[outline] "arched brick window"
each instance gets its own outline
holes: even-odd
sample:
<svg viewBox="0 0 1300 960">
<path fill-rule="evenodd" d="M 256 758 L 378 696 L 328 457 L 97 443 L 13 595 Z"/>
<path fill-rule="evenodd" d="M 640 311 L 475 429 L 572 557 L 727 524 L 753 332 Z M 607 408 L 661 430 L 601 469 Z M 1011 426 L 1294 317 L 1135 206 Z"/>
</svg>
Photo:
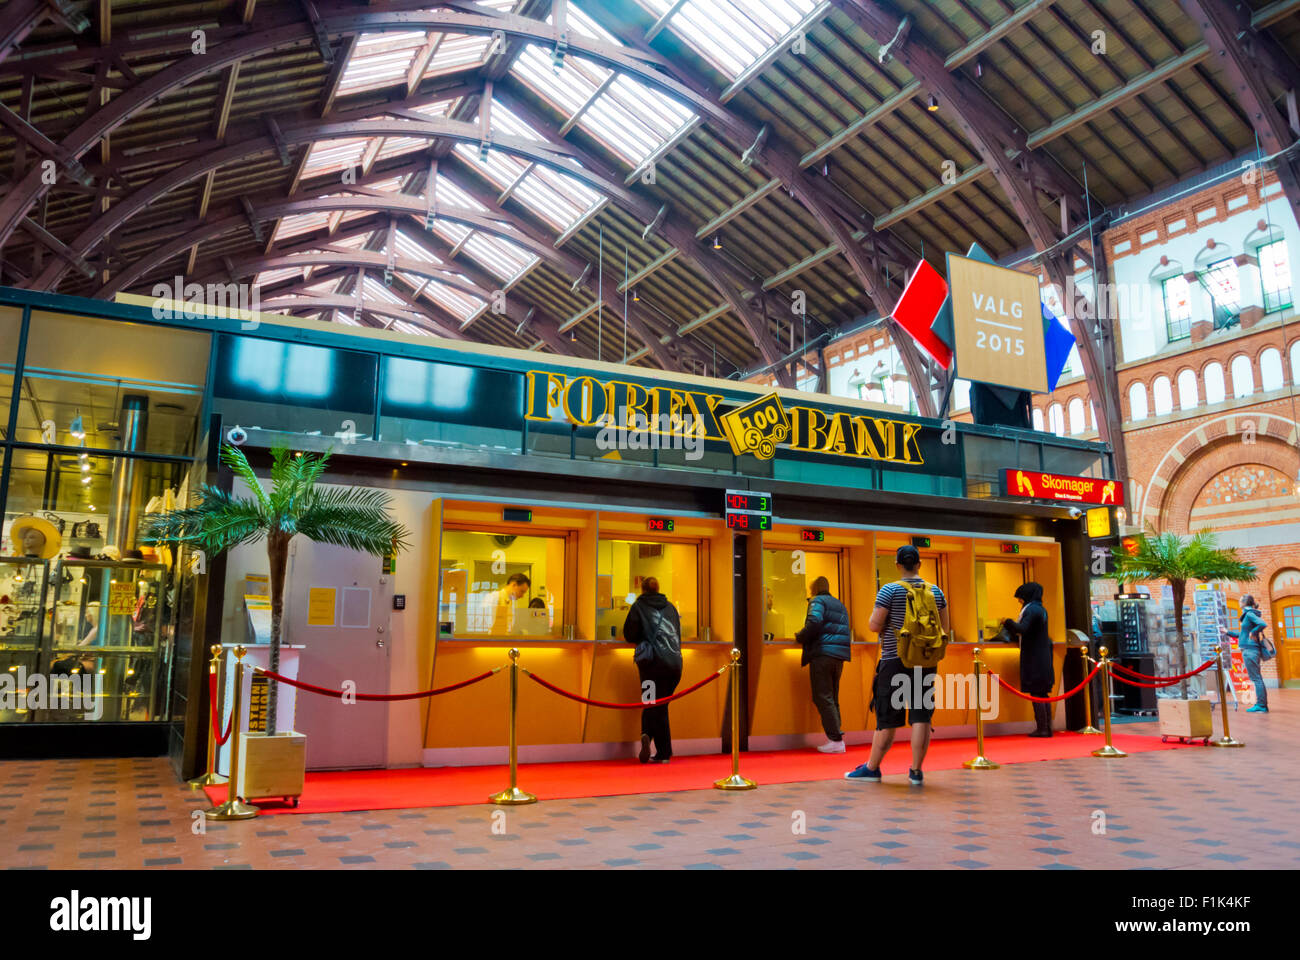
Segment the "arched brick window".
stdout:
<svg viewBox="0 0 1300 960">
<path fill-rule="evenodd" d="M 1284 381 L 1281 353 L 1275 348 L 1268 348 L 1262 352 L 1259 359 L 1260 371 L 1260 382 L 1261 390 L 1266 392 L 1283 389 Z"/>
<path fill-rule="evenodd" d="M 1049 428 L 1051 432 L 1059 436 L 1063 436 L 1065 432 L 1063 410 L 1062 405 L 1058 403 L 1054 403 L 1049 407 L 1048 414 L 1048 418 Z"/>
<path fill-rule="evenodd" d="M 1199 395 L 1197 378 L 1195 372 L 1190 369 L 1185 369 L 1178 374 L 1177 380 L 1179 399 L 1179 406 L 1181 410 L 1190 410 L 1199 405 Z"/>
<path fill-rule="evenodd" d="M 1215 404 L 1223 402 L 1226 398 L 1224 373 L 1222 365 L 1217 362 L 1212 362 L 1204 368 L 1203 378 L 1205 385 L 1205 399 L 1207 404 Z"/>
<path fill-rule="evenodd" d="M 1255 390 L 1254 374 L 1250 358 L 1245 355 L 1240 355 L 1232 359 L 1230 368 L 1233 393 L 1234 398 L 1249 397 Z"/>
<path fill-rule="evenodd" d="M 1069 401 L 1068 409 L 1069 419 L 1069 433 L 1072 435 L 1083 433 L 1085 429 L 1084 408 L 1083 402 L 1080 398 L 1076 397 Z"/>
<path fill-rule="evenodd" d="M 1130 385 L 1129 392 L 1130 420 L 1135 421 L 1141 421 L 1149 416 L 1145 383 L 1135 382 Z"/>
<path fill-rule="evenodd" d="M 1154 381 L 1152 387 L 1154 411 L 1156 417 L 1172 413 L 1173 407 L 1173 401 L 1171 384 L 1168 376 L 1160 375 Z"/>
</svg>

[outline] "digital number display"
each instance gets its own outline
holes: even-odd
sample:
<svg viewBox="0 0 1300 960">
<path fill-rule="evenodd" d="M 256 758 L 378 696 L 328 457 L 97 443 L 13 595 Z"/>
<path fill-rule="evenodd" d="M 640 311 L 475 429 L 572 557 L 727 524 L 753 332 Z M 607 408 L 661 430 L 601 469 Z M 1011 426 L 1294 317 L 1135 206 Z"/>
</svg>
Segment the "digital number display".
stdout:
<svg viewBox="0 0 1300 960">
<path fill-rule="evenodd" d="M 810 529 L 806 528 L 801 530 L 800 535 L 801 542 L 823 542 L 825 538 L 824 531 L 819 529 Z"/>
<path fill-rule="evenodd" d="M 647 530 L 651 532 L 672 532 L 674 529 L 674 519 L 667 517 L 651 517 L 647 519 Z"/>
<path fill-rule="evenodd" d="M 922 536 L 913 536 L 911 539 L 911 545 L 919 549 L 928 549 L 931 545 L 931 538 Z"/>
<path fill-rule="evenodd" d="M 726 517 L 728 527 L 733 529 L 759 531 L 768 531 L 772 529 L 772 518 L 769 514 L 749 513 L 727 513 Z"/>
<path fill-rule="evenodd" d="M 1018 543 L 1010 542 L 1005 542 L 1000 544 L 1001 552 L 1005 554 L 1019 554 L 1020 550 L 1020 546 Z"/>
<path fill-rule="evenodd" d="M 503 521 L 508 522 L 520 522 L 527 523 L 532 521 L 532 513 L 530 509 L 508 508 L 503 508 Z"/>
<path fill-rule="evenodd" d="M 726 510 L 750 511 L 764 513 L 771 513 L 773 509 L 771 494 L 728 490 L 726 494 Z"/>
</svg>

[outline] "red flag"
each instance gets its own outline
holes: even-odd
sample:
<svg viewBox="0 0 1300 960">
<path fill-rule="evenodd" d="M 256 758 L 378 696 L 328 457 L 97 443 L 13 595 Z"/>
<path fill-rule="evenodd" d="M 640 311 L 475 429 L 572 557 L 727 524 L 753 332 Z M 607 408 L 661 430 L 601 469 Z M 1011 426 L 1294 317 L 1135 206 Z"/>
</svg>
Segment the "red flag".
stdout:
<svg viewBox="0 0 1300 960">
<path fill-rule="evenodd" d="M 893 317 L 913 338 L 918 345 L 945 370 L 952 364 L 952 350 L 930 329 L 948 294 L 948 289 L 945 279 L 923 259 L 910 279 L 894 310 Z"/>
</svg>

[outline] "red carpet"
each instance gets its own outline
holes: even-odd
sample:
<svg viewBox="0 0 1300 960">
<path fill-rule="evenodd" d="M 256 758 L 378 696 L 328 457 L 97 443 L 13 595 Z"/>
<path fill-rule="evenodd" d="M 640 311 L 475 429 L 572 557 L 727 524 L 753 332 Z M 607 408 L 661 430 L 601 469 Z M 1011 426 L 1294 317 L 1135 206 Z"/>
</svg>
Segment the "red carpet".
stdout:
<svg viewBox="0 0 1300 960">
<path fill-rule="evenodd" d="M 307 773 L 304 793 L 296 809 L 278 801 L 257 804 L 266 813 L 318 814 L 350 811 L 478 804 L 509 785 L 507 766 L 479 766 Z M 633 760 L 568 762 L 520 765 L 519 786 L 543 800 L 654 793 L 711 788 L 712 782 L 731 773 L 729 755 L 677 756 L 669 765 L 642 765 Z M 839 779 L 843 773 L 867 759 L 869 746 L 850 747 L 845 755 L 822 755 L 811 749 L 747 753 L 741 755 L 741 772 L 761 785 Z M 1087 756 L 1103 742 L 1101 737 L 1064 733 L 1047 740 L 1007 735 L 985 741 L 989 758 L 1001 765 Z M 933 740 L 925 765 L 927 771 L 955 769 L 976 754 L 974 738 Z M 1113 734 L 1113 745 L 1130 754 L 1182 747 L 1177 742 L 1162 744 L 1158 736 Z M 885 777 L 907 774 L 911 749 L 900 738 L 882 764 Z M 226 799 L 226 787 L 207 788 L 208 797 L 218 804 Z"/>
</svg>

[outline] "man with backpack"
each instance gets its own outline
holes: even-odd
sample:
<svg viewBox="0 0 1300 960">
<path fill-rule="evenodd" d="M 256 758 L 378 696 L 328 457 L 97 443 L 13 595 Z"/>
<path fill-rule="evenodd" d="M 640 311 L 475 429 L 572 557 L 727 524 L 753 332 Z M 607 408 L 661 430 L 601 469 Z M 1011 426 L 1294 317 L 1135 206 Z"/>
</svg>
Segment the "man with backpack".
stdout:
<svg viewBox="0 0 1300 960">
<path fill-rule="evenodd" d="M 950 632 L 950 615 L 942 591 L 919 576 L 921 561 L 918 549 L 910 544 L 897 548 L 896 563 L 901 579 L 880 587 L 868 628 L 879 635 L 880 649 L 873 685 L 872 705 L 878 721 L 868 761 L 844 775 L 850 781 L 881 782 L 880 763 L 894 740 L 896 729 L 906 723 L 912 726 L 912 762 L 908 782 L 919 787 L 923 782 L 922 765 L 930 743 L 934 678 Z"/>
<path fill-rule="evenodd" d="M 633 658 L 637 665 L 642 686 L 652 700 L 672 695 L 680 681 L 683 668 L 680 617 L 674 605 L 660 592 L 657 577 L 646 577 L 642 585 L 642 592 L 630 609 L 623 628 L 624 640 L 637 646 Z M 641 763 L 668 763 L 672 754 L 668 704 L 645 707 L 642 712 L 642 729 L 639 759 Z M 656 754 L 651 759 L 650 748 L 652 740 Z"/>
<path fill-rule="evenodd" d="M 819 712 L 828 741 L 816 749 L 823 753 L 844 753 L 846 749 L 841 728 L 839 700 L 839 688 L 844 663 L 851 659 L 851 634 L 848 614 L 843 604 L 831 594 L 829 580 L 821 575 L 812 582 L 805 625 L 794 637 L 803 647 L 801 666 L 809 666 L 813 701 Z"/>
</svg>

